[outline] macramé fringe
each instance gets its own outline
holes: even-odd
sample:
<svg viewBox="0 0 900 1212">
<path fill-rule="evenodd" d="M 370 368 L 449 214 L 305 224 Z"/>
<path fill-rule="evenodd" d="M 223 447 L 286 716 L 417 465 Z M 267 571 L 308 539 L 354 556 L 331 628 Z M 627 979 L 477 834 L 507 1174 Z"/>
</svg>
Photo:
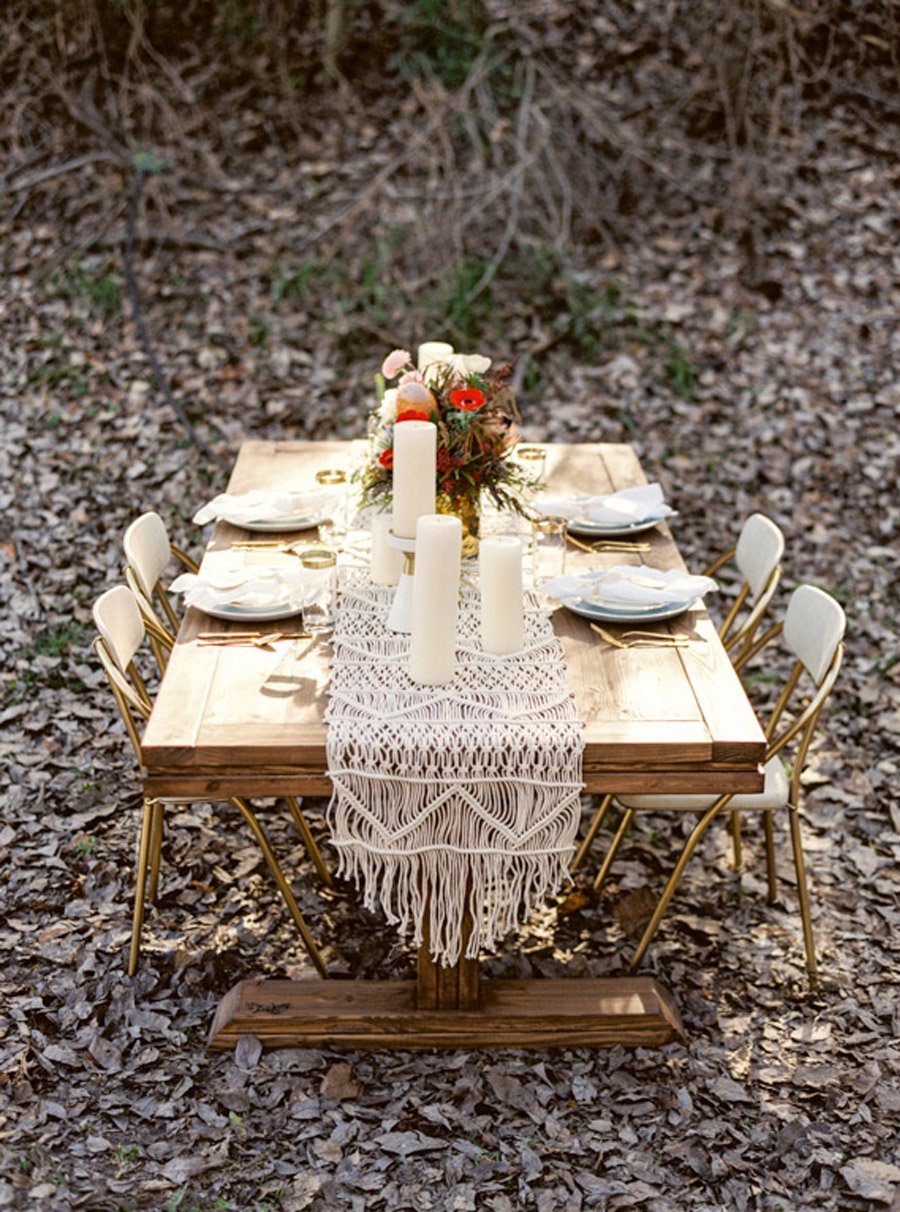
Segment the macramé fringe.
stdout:
<svg viewBox="0 0 900 1212">
<path fill-rule="evenodd" d="M 409 640 L 384 629 L 392 592 L 372 586 L 363 570 L 348 570 L 337 614 L 327 724 L 328 767 L 335 791 L 328 811 L 332 837 L 339 854 L 339 874 L 357 882 L 367 908 L 381 907 L 389 921 L 422 945 L 426 912 L 431 955 L 444 966 L 456 964 L 462 953 L 462 921 L 467 909 L 473 922 L 465 953 L 469 959 L 494 946 L 565 882 L 579 822 L 583 731 L 567 686 L 561 650 L 547 618 L 537 610 L 527 612 L 525 651 L 503 658 L 482 653 L 478 644 L 479 604 L 477 592 L 465 590 L 461 604 L 457 676 L 448 687 L 421 688 L 406 673 Z"/>
</svg>

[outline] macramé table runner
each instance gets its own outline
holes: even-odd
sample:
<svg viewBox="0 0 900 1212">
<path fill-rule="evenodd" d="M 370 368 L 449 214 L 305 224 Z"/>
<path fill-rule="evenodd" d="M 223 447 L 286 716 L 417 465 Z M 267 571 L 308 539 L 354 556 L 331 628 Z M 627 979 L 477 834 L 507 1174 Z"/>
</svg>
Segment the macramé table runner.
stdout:
<svg viewBox="0 0 900 1212">
<path fill-rule="evenodd" d="M 333 637 L 332 681 L 326 719 L 328 769 L 335 790 L 328 810 L 333 842 L 339 854 L 339 873 L 360 885 L 367 909 L 380 904 L 388 919 L 421 946 L 426 909 L 432 958 L 449 967 L 461 958 L 463 910 L 470 910 L 473 926 L 464 954 L 471 959 L 500 939 L 566 880 L 579 819 L 584 731 L 567 686 L 562 652 L 548 619 L 538 611 L 526 612 L 526 646 L 522 653 L 498 658 L 481 652 L 478 591 L 463 589 L 460 611 L 457 675 L 449 686 L 419 687 L 407 675 L 409 637 L 388 632 L 384 625 L 394 590 L 373 586 L 362 569 L 342 570 L 342 590 Z"/>
</svg>

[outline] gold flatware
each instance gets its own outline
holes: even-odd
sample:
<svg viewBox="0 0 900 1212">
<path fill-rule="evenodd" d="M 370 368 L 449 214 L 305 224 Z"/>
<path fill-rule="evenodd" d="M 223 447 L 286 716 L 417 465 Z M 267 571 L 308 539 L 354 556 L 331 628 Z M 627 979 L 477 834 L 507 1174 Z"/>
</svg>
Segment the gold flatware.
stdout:
<svg viewBox="0 0 900 1212">
<path fill-rule="evenodd" d="M 589 553 L 619 551 L 631 553 L 636 552 L 644 552 L 652 549 L 649 543 L 639 542 L 607 540 L 598 540 L 592 543 L 587 543 L 568 533 L 565 538 L 577 548 Z"/>
<path fill-rule="evenodd" d="M 288 543 L 283 541 L 255 541 L 249 540 L 237 542 L 231 545 L 230 550 L 245 551 L 259 551 L 280 552 L 296 554 L 298 549 L 310 544 L 303 542 Z"/>
<path fill-rule="evenodd" d="M 312 637 L 309 631 L 291 632 L 275 632 L 263 634 L 255 633 L 236 634 L 232 633 L 209 633 L 199 636 L 197 640 L 198 646 L 205 647 L 209 646 L 230 647 L 245 646 L 263 648 L 270 648 L 277 642 L 301 639 Z"/>
<path fill-rule="evenodd" d="M 643 633 L 635 638 L 627 639 L 622 638 L 626 633 L 619 636 L 607 631 L 594 623 L 590 623 L 591 629 L 612 646 L 623 649 L 643 647 L 684 648 L 690 646 L 685 638 L 662 633 Z"/>
</svg>

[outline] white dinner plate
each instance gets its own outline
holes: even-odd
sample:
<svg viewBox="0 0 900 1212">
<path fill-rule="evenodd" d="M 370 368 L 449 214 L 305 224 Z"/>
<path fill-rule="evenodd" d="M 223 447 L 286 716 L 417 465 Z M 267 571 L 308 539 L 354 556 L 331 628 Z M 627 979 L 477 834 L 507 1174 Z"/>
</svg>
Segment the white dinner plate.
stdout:
<svg viewBox="0 0 900 1212">
<path fill-rule="evenodd" d="M 221 620 L 236 622 L 267 622 L 289 618 L 302 614 L 303 606 L 289 600 L 283 602 L 257 607 L 245 606 L 229 603 L 213 607 L 201 607 L 204 613 Z"/>
<path fill-rule="evenodd" d="M 656 622 L 674 618 L 690 609 L 698 599 L 692 598 L 687 601 L 665 603 L 655 606 L 608 607 L 586 602 L 583 598 L 565 600 L 562 604 L 574 613 L 593 621 L 615 623 L 640 622 Z"/>
<path fill-rule="evenodd" d="M 272 519 L 261 519 L 239 523 L 243 529 L 256 532 L 288 532 L 309 530 L 318 526 L 320 519 L 314 515 L 306 514 L 299 514 Z"/>
<path fill-rule="evenodd" d="M 667 522 L 677 515 L 673 513 L 664 518 L 645 519 L 628 523 L 609 523 L 595 522 L 585 518 L 575 518 L 568 521 L 567 529 L 572 535 L 596 538 L 611 538 L 622 537 L 642 533 L 656 526 L 661 522 Z"/>
</svg>

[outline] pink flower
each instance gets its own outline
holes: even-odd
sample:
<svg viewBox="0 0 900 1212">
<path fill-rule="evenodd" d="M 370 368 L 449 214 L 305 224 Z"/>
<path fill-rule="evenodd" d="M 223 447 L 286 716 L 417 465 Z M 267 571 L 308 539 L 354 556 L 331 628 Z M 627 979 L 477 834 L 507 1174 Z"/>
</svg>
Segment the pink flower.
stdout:
<svg viewBox="0 0 900 1212">
<path fill-rule="evenodd" d="M 411 356 L 408 350 L 396 349 L 386 356 L 382 366 L 382 374 L 387 379 L 392 379 L 405 367 L 411 364 Z"/>
<path fill-rule="evenodd" d="M 411 370 L 402 376 L 398 383 L 400 387 L 410 383 L 424 383 L 424 377 L 418 370 Z"/>
</svg>

